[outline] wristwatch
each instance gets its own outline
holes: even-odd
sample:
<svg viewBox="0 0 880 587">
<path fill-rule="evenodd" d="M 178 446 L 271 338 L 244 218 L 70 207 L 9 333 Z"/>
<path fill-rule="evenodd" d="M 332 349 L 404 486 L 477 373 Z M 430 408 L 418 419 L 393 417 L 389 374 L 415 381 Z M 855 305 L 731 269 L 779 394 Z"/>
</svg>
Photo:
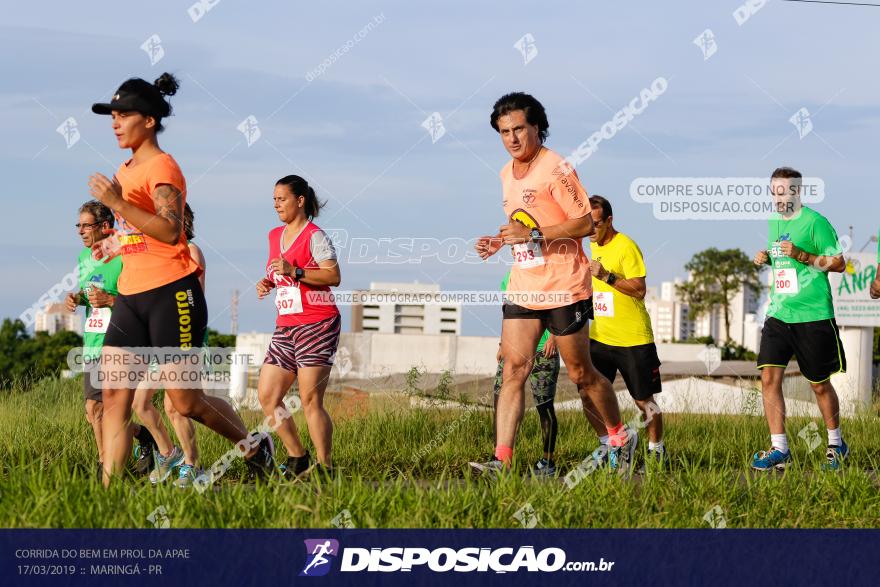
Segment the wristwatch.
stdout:
<svg viewBox="0 0 880 587">
<path fill-rule="evenodd" d="M 533 228 L 530 232 L 530 240 L 537 243 L 543 241 L 544 237 L 541 231 L 537 228 Z"/>
<path fill-rule="evenodd" d="M 304 269 L 303 269 L 299 267 L 295 267 L 294 274 L 295 279 L 297 280 L 301 280 L 304 275 Z"/>
<path fill-rule="evenodd" d="M 608 276 L 607 276 L 605 281 L 609 286 L 613 286 L 617 279 L 617 277 L 614 273 L 610 272 L 609 272 Z"/>
</svg>

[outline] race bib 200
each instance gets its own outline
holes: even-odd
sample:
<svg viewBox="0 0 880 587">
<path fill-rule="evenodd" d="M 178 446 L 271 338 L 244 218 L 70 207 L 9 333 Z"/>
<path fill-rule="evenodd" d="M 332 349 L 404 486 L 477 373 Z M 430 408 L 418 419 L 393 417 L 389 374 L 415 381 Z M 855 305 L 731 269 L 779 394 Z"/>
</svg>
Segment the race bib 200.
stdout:
<svg viewBox="0 0 880 587">
<path fill-rule="evenodd" d="M 789 294 L 795 294 L 799 292 L 799 287 L 796 269 L 792 268 L 787 268 L 783 269 L 774 269 L 774 289 L 776 293 Z"/>
</svg>

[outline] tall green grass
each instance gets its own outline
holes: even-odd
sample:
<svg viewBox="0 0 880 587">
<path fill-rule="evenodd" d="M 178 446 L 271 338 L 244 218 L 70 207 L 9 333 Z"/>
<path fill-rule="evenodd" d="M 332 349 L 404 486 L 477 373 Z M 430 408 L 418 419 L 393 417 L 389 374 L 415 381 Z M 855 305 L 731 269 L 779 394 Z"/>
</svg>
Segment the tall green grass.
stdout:
<svg viewBox="0 0 880 587">
<path fill-rule="evenodd" d="M 326 527 L 345 509 L 356 527 L 415 527 L 442 528 L 521 527 L 514 514 L 527 503 L 535 510 L 539 527 L 704 527 L 703 515 L 716 505 L 722 509 L 727 527 L 876 527 L 880 522 L 880 493 L 875 472 L 880 451 L 880 423 L 873 414 L 843 421 L 843 432 L 853 451 L 845 471 L 832 474 L 821 472 L 824 444 L 812 452 L 796 434 L 810 420 L 790 418 L 788 425 L 795 463 L 786 474 L 753 475 L 747 466 L 752 452 L 767 446 L 767 429 L 762 417 L 748 416 L 665 415 L 666 444 L 672 458 L 671 467 L 626 481 L 604 472 L 593 473 L 571 490 L 562 482 L 534 482 L 516 474 L 492 483 L 470 478 L 467 461 L 486 459 L 492 449 L 491 414 L 485 410 L 410 409 L 408 397 L 361 400 L 330 398 L 327 405 L 335 420 L 334 459 L 339 474 L 332 481 L 285 484 L 272 481 L 254 486 L 243 482 L 244 466 L 236 464 L 210 491 L 177 490 L 169 484 L 153 489 L 146 479 L 133 479 L 104 490 L 96 479 L 94 442 L 83 412 L 79 380 L 54 380 L 0 393 L 0 527 L 153 527 L 146 517 L 162 505 L 172 527 Z M 595 439 L 580 413 L 560 412 L 557 462 L 565 475 L 595 447 Z M 517 450 L 518 468 L 522 472 L 541 455 L 540 432 L 535 411 L 526 414 Z M 209 465 L 232 446 L 223 439 L 199 426 L 198 437 L 205 465 Z M 245 420 L 252 429 L 261 421 L 259 414 L 245 413 Z M 307 438 L 301 413 L 294 416 L 303 438 Z"/>
</svg>

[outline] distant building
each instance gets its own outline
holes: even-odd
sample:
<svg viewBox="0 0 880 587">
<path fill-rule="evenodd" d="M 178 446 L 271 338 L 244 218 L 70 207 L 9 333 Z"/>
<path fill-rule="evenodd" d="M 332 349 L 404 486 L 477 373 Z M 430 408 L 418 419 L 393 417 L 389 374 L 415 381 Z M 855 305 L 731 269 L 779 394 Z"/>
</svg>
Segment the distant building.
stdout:
<svg viewBox="0 0 880 587">
<path fill-rule="evenodd" d="M 729 338 L 737 344 L 756 352 L 759 346 L 760 332 L 756 317 L 760 304 L 760 296 L 749 290 L 741 288 L 732 298 L 730 304 L 730 329 Z M 717 307 L 695 321 L 694 334 L 697 337 L 711 336 L 720 343 L 728 339 L 728 334 L 725 330 L 725 321 L 722 307 Z"/>
<path fill-rule="evenodd" d="M 655 340 L 659 342 L 672 342 L 686 340 L 690 338 L 711 336 L 718 343 L 724 342 L 728 337 L 725 331 L 725 323 L 722 307 L 717 307 L 696 319 L 690 317 L 687 304 L 683 302 L 675 287 L 682 282 L 676 277 L 675 281 L 661 282 L 659 298 L 656 287 L 649 287 L 645 300 L 646 308 L 651 317 Z M 730 302 L 730 339 L 748 349 L 757 352 L 760 340 L 760 325 L 757 321 L 760 305 L 761 297 L 750 290 L 746 291 L 740 289 Z"/>
<path fill-rule="evenodd" d="M 677 277 L 674 282 L 662 282 L 660 288 L 660 294 L 658 298 L 656 287 L 649 287 L 645 300 L 646 309 L 651 319 L 655 341 L 660 342 L 671 342 L 687 340 L 693 336 L 693 325 L 688 316 L 687 305 L 682 303 L 674 287 L 681 282 Z"/>
<path fill-rule="evenodd" d="M 759 346 L 761 328 L 757 321 L 757 316 L 760 306 L 761 295 L 750 290 L 741 288 L 731 301 L 731 327 L 730 337 L 734 342 L 757 353 Z M 723 330 L 724 321 L 722 316 L 721 325 Z"/>
<path fill-rule="evenodd" d="M 359 290 L 353 293 L 379 294 L 375 303 L 352 304 L 351 332 L 369 332 L 415 334 L 461 334 L 461 303 L 442 303 L 442 292 L 437 284 L 379 282 L 371 282 L 369 290 Z M 381 294 L 422 294 L 411 296 L 413 300 L 401 299 L 385 302 L 381 301 Z"/>
<path fill-rule="evenodd" d="M 51 335 L 61 331 L 70 331 L 78 334 L 82 334 L 82 317 L 75 313 L 68 312 L 64 305 L 60 303 L 54 303 L 46 306 L 46 308 L 37 312 L 34 317 L 34 328 L 35 332 L 46 332 Z"/>
</svg>

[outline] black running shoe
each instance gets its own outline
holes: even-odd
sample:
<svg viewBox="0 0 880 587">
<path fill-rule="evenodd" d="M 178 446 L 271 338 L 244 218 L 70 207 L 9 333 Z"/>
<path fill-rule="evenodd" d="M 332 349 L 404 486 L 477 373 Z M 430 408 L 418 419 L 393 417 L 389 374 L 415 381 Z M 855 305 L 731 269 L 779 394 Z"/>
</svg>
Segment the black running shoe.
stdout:
<svg viewBox="0 0 880 587">
<path fill-rule="evenodd" d="M 279 471 L 283 479 L 288 480 L 293 480 L 298 478 L 308 471 L 310 464 L 310 455 L 308 451 L 303 456 L 297 457 L 288 456 L 286 463 L 280 464 L 279 467 Z"/>
<path fill-rule="evenodd" d="M 263 434 L 258 446 L 256 453 L 250 458 L 245 460 L 248 471 L 248 479 L 252 481 L 269 477 L 274 471 L 274 444 L 270 434 Z M 256 432 L 252 437 L 257 437 Z"/>
<path fill-rule="evenodd" d="M 155 454 L 159 450 L 150 432 L 145 426 L 141 425 L 138 434 L 134 436 L 138 440 L 138 445 L 134 447 L 134 456 L 135 460 L 134 469 L 137 475 L 146 475 L 154 468 L 155 460 Z"/>
</svg>

